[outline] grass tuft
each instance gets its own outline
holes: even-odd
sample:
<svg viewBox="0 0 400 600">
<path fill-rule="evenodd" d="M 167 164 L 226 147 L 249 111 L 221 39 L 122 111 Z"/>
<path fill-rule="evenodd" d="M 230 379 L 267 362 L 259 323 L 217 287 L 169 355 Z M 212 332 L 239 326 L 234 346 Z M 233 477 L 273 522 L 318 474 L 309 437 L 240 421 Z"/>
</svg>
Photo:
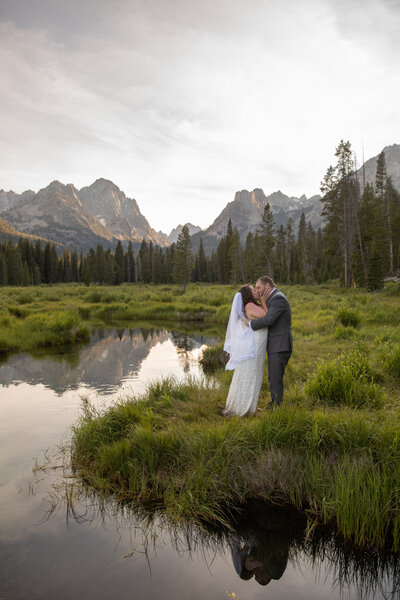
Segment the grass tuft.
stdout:
<svg viewBox="0 0 400 600">
<path fill-rule="evenodd" d="M 351 408 L 379 408 L 383 406 L 385 398 L 384 390 L 376 385 L 373 372 L 365 355 L 359 351 L 355 350 L 351 352 L 343 354 L 331 361 L 320 361 L 314 374 L 308 381 L 305 389 L 307 394 L 322 404 L 329 406 L 347 406 Z"/>
</svg>

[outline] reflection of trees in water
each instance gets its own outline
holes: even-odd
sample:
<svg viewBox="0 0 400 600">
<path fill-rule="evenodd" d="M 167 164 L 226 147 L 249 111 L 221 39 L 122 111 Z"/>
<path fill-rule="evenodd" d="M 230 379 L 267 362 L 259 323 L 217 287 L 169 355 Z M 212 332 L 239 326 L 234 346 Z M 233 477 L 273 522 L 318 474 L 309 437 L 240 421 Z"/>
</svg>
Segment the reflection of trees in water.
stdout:
<svg viewBox="0 0 400 600">
<path fill-rule="evenodd" d="M 195 346 L 194 340 L 186 333 L 172 331 L 171 334 L 172 341 L 176 348 L 178 357 L 183 367 L 184 372 L 187 373 L 190 371 L 190 359 L 191 361 L 190 353 Z"/>
<path fill-rule="evenodd" d="M 172 522 L 161 510 L 145 508 L 102 498 L 75 481 L 67 488 L 64 479 L 51 497 L 50 508 L 44 518 L 48 520 L 54 512 L 65 512 L 67 522 L 72 520 L 77 523 L 98 522 L 111 524 L 119 531 L 135 530 L 135 545 L 140 545 L 151 563 L 150 553 L 157 550 L 160 540 L 165 540 L 180 555 L 188 555 L 193 559 L 200 554 L 207 565 L 211 566 L 216 557 L 231 555 L 233 568 L 243 580 L 253 580 L 262 585 L 266 585 L 272 580 L 280 580 L 289 564 L 293 566 L 308 564 L 318 580 L 318 575 L 331 576 L 334 588 L 338 588 L 342 594 L 355 593 L 361 598 L 374 598 L 378 594 L 385 598 L 394 600 L 400 598 L 400 556 L 390 551 L 378 551 L 375 547 L 363 548 L 356 547 L 337 536 L 332 528 L 309 527 L 306 517 L 294 511 L 253 501 L 242 508 L 236 518 L 229 517 L 229 527 L 214 526 L 209 523 L 193 524 Z M 135 548 L 123 558 L 131 556 L 136 552 Z"/>
<path fill-rule="evenodd" d="M 172 340 L 177 349 L 183 351 L 187 353 L 192 351 L 195 345 L 194 340 L 187 333 L 183 333 L 174 331 L 171 332 Z"/>
</svg>

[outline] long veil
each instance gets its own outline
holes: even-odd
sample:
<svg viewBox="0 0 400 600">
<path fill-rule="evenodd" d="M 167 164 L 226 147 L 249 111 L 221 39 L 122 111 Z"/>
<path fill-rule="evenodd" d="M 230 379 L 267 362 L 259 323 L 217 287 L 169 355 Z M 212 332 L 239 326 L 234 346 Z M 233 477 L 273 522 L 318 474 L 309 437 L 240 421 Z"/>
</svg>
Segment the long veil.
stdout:
<svg viewBox="0 0 400 600">
<path fill-rule="evenodd" d="M 233 301 L 227 328 L 225 340 L 224 349 L 230 356 L 229 360 L 226 366 L 226 370 L 234 370 L 239 363 L 256 356 L 253 330 L 244 323 L 245 316 L 242 297 L 240 293 L 236 293 Z"/>
</svg>

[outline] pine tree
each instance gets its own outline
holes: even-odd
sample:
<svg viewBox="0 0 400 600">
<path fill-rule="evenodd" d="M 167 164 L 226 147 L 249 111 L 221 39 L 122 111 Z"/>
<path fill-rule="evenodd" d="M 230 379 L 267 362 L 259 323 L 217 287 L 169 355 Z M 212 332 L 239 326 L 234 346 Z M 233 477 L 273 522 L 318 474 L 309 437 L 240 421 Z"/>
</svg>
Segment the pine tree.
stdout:
<svg viewBox="0 0 400 600">
<path fill-rule="evenodd" d="M 389 275 L 393 277 L 394 271 L 394 262 L 393 239 L 391 205 L 391 200 L 387 182 L 387 176 L 385 156 L 383 151 L 378 155 L 377 164 L 375 186 L 376 193 L 380 201 L 382 215 L 384 220 L 385 230 L 384 250 L 387 257 L 387 270 Z"/>
<path fill-rule="evenodd" d="M 115 262 L 114 257 L 110 249 L 108 248 L 105 252 L 104 256 L 105 258 L 105 283 L 106 285 L 110 285 L 114 283 L 115 279 Z"/>
<path fill-rule="evenodd" d="M 71 257 L 71 261 L 72 279 L 75 283 L 80 281 L 79 274 L 79 264 L 77 251 L 76 250 L 72 252 Z"/>
<path fill-rule="evenodd" d="M 125 267 L 124 252 L 121 241 L 119 240 L 116 247 L 114 255 L 115 269 L 115 276 L 114 281 L 116 285 L 123 283 L 125 275 Z"/>
<path fill-rule="evenodd" d="M 257 271 L 256 273 L 257 263 L 256 249 L 255 242 L 255 238 L 254 234 L 250 231 L 247 235 L 246 239 L 243 259 L 244 267 L 244 281 L 255 281 L 257 277 Z"/>
<path fill-rule="evenodd" d="M 299 225 L 297 245 L 297 257 L 299 270 L 298 281 L 300 283 L 306 283 L 309 271 L 308 257 L 307 246 L 307 225 L 305 215 L 303 211 L 301 214 Z"/>
<path fill-rule="evenodd" d="M 64 281 L 68 283 L 72 281 L 73 281 L 72 276 L 72 270 L 71 255 L 68 249 L 64 249 L 63 260 L 63 281 Z"/>
<path fill-rule="evenodd" d="M 257 250 L 259 257 L 259 261 L 258 265 L 262 273 L 271 277 L 274 277 L 273 263 L 274 263 L 273 256 L 273 251 L 275 244 L 275 236 L 274 231 L 275 223 L 273 213 L 269 203 L 267 202 L 266 206 L 265 206 L 260 224 L 257 230 L 256 242 Z"/>
<path fill-rule="evenodd" d="M 203 245 L 203 240 L 201 236 L 200 240 L 199 249 L 197 255 L 197 280 L 204 282 L 208 281 L 207 270 L 207 261 Z"/>
<path fill-rule="evenodd" d="M 151 269 L 150 262 L 149 249 L 147 243 L 143 237 L 140 249 L 139 250 L 140 272 L 139 276 L 140 280 L 144 283 L 150 283 L 151 277 Z"/>
<path fill-rule="evenodd" d="M 0 285 L 4 286 L 8 284 L 8 283 L 7 263 L 5 254 L 3 250 L 1 250 L 0 253 Z"/>
<path fill-rule="evenodd" d="M 129 241 L 126 256 L 126 278 L 125 278 L 128 283 L 130 283 L 135 281 L 135 260 L 133 250 L 132 243 L 133 242 Z"/>
<path fill-rule="evenodd" d="M 382 265 L 382 259 L 379 253 L 375 251 L 371 255 L 368 260 L 367 283 L 367 288 L 369 291 L 373 291 L 384 288 Z"/>
<path fill-rule="evenodd" d="M 276 259 L 276 267 L 275 272 L 277 280 L 283 283 L 287 282 L 286 255 L 286 234 L 284 226 L 280 225 L 276 233 L 276 247 L 275 251 Z"/>
<path fill-rule="evenodd" d="M 97 282 L 101 285 L 105 285 L 106 275 L 106 262 L 104 250 L 102 245 L 98 245 L 96 249 L 95 264 L 95 278 Z"/>
<path fill-rule="evenodd" d="M 191 250 L 191 242 L 189 230 L 187 225 L 184 225 L 178 237 L 175 250 L 173 270 L 174 281 L 183 285 L 184 291 L 186 291 L 186 285 L 190 280 L 191 282 L 193 265 L 193 256 Z"/>
<path fill-rule="evenodd" d="M 243 260 L 240 241 L 240 237 L 238 232 L 235 227 L 231 234 L 229 242 L 229 258 L 230 266 L 229 279 L 229 283 L 236 285 L 239 281 L 243 282 L 244 280 Z"/>
<path fill-rule="evenodd" d="M 345 286 L 349 287 L 354 279 L 351 269 L 352 255 L 354 251 L 357 219 L 357 206 L 355 200 L 357 193 L 357 184 L 354 174 L 354 164 L 350 142 L 341 141 L 336 150 L 337 163 L 335 167 L 329 167 L 321 185 L 321 190 L 324 195 L 321 200 L 324 205 L 322 213 L 326 220 L 326 224 L 324 230 L 326 247 L 332 258 L 332 263 L 336 271 L 336 274 L 340 276 Z"/>
<path fill-rule="evenodd" d="M 286 227 L 286 270 L 287 276 L 286 280 L 288 284 L 294 281 L 295 265 L 296 244 L 295 237 L 293 231 L 293 222 L 292 218 L 289 218 Z"/>
</svg>

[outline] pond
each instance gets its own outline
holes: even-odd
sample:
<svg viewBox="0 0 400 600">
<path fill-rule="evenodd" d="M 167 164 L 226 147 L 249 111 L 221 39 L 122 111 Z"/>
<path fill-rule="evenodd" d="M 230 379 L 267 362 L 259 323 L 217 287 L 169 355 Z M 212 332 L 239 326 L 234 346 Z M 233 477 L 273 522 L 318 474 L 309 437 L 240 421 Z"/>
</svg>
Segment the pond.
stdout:
<svg viewBox="0 0 400 600">
<path fill-rule="evenodd" d="M 65 466 L 69 463 L 63 449 L 81 409 L 82 396 L 98 406 L 107 406 L 128 395 L 143 393 L 149 381 L 169 375 L 182 379 L 188 376 L 199 378 L 204 377 L 198 360 L 205 345 L 213 345 L 221 340 L 204 332 L 184 333 L 176 331 L 137 328 L 120 330 L 98 330 L 92 333 L 90 344 L 78 351 L 37 355 L 19 354 L 10 356 L 0 367 L 0 600 L 17 599 L 127 598 L 144 599 L 190 598 L 194 600 L 234 598 L 244 600 L 263 598 L 399 598 L 398 558 L 391 554 L 381 555 L 372 548 L 362 551 L 343 543 L 329 530 L 311 532 L 302 516 L 254 502 L 245 507 L 227 529 L 198 528 L 172 524 L 161 514 L 147 514 L 113 504 L 111 500 L 104 505 L 97 497 L 78 487 Z"/>
</svg>

